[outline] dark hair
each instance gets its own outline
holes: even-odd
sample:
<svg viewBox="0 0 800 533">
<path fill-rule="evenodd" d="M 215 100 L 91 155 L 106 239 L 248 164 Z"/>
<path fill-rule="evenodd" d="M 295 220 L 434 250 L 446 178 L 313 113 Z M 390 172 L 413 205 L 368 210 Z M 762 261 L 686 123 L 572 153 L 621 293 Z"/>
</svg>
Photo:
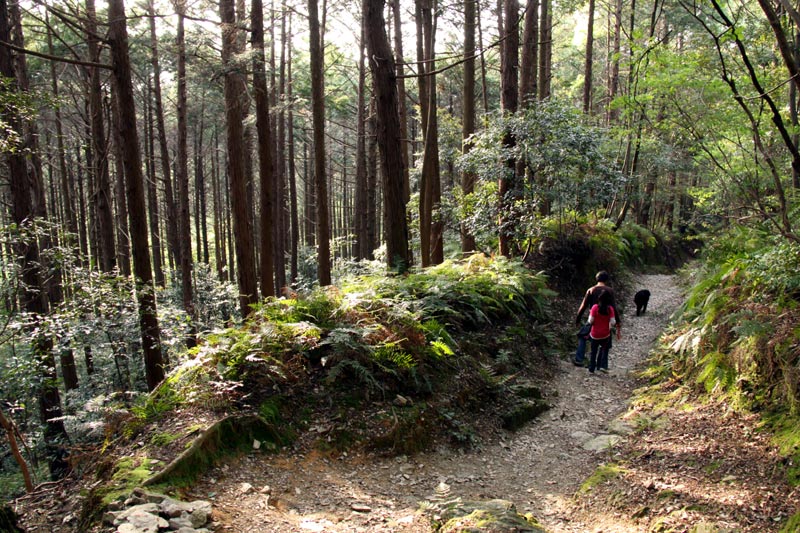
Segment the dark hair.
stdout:
<svg viewBox="0 0 800 533">
<path fill-rule="evenodd" d="M 595 277 L 596 281 L 605 283 L 606 282 L 610 279 L 610 276 L 608 272 L 603 270 L 598 272 Z"/>
<path fill-rule="evenodd" d="M 606 290 L 600 290 L 597 299 L 597 305 L 600 306 L 598 310 L 600 314 L 605 316 L 609 314 L 609 308 L 611 305 L 611 293 Z"/>
</svg>

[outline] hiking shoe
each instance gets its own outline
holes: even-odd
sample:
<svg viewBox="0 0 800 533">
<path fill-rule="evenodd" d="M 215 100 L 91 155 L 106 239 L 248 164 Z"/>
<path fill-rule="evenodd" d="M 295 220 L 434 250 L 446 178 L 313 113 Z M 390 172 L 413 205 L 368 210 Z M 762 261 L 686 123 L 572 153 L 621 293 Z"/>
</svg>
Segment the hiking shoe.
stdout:
<svg viewBox="0 0 800 533">
<path fill-rule="evenodd" d="M 572 363 L 576 366 L 581 367 L 585 366 L 583 362 L 581 361 L 573 360 Z"/>
<path fill-rule="evenodd" d="M 599 370 L 605 374 L 608 374 L 609 373 L 609 369 L 605 368 L 600 368 Z"/>
</svg>

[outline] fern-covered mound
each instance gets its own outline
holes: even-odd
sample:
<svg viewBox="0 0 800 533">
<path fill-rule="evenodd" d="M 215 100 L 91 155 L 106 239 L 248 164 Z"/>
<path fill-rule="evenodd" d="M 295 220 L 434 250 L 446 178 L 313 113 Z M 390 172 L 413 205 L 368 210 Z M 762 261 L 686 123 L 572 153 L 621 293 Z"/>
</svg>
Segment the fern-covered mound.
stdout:
<svg viewBox="0 0 800 533">
<path fill-rule="evenodd" d="M 207 334 L 187 362 L 173 371 L 165 382 L 119 422 L 110 436 L 117 436 L 115 455 L 122 450 L 129 456 L 123 464 L 110 458 L 84 520 L 88 523 L 100 507 L 135 485 L 148 481 L 171 487 L 190 484 L 194 476 L 222 456 L 245 449 L 273 450 L 290 443 L 332 454 L 355 449 L 386 453 L 413 453 L 439 443 L 471 446 L 494 428 L 515 429 L 547 407 L 537 383 L 547 378 L 549 351 L 555 350 L 557 341 L 548 326 L 554 293 L 546 288 L 546 278 L 513 261 L 475 256 L 463 262 L 448 262 L 424 271 L 400 277 L 365 274 L 335 288 L 320 289 L 310 294 L 270 301 L 257 309 L 245 325 Z M 128 478 L 124 472 L 139 472 L 144 467 L 148 472 Z M 196 453 L 185 453 L 191 444 Z"/>
</svg>

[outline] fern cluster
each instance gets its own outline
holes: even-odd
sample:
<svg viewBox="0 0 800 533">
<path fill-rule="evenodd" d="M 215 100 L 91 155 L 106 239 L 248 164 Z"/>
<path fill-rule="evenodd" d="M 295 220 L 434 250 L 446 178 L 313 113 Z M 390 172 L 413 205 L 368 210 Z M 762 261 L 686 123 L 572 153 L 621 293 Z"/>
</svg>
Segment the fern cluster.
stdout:
<svg viewBox="0 0 800 533">
<path fill-rule="evenodd" d="M 357 384 L 365 390 L 382 393 L 386 390 L 425 392 L 431 390 L 432 376 L 460 352 L 454 334 L 484 326 L 542 319 L 548 314 L 549 301 L 554 294 L 546 288 L 546 277 L 532 272 L 519 262 L 476 255 L 464 261 L 448 261 L 440 265 L 403 276 L 390 277 L 366 274 L 346 280 L 339 288 L 316 289 L 312 293 L 265 302 L 244 326 L 216 333 L 208 337 L 205 349 L 227 377 L 238 379 L 258 369 L 259 374 L 271 376 L 274 382 L 303 378 L 309 371 L 323 370 L 327 383 Z"/>
<path fill-rule="evenodd" d="M 800 274 L 797 270 L 800 257 L 800 247 L 756 230 L 737 228 L 710 246 L 703 266 L 694 271 L 693 287 L 682 309 L 682 327 L 671 344 L 675 355 L 671 363 L 673 371 L 690 377 L 707 392 L 726 394 L 738 404 L 758 408 L 786 408 L 795 415 L 800 405 L 800 376 L 797 371 L 800 360 L 799 342 L 800 338 L 798 303 L 800 296 Z"/>
</svg>

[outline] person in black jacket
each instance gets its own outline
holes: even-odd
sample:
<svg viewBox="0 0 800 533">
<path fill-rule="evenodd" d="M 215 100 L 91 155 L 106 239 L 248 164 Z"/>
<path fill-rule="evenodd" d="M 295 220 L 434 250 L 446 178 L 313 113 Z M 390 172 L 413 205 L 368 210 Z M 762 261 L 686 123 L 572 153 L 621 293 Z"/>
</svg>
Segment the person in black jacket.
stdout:
<svg viewBox="0 0 800 533">
<path fill-rule="evenodd" d="M 616 311 L 618 308 L 615 301 L 613 288 L 609 286 L 610 277 L 609 273 L 605 271 L 599 271 L 595 277 L 597 283 L 586 291 L 575 320 L 575 326 L 581 326 L 582 317 L 585 312 L 591 309 L 594 304 L 598 303 L 598 298 L 601 292 L 608 292 L 610 297 L 610 304 Z M 588 328 L 582 328 L 578 336 L 578 345 L 573 362 L 576 366 L 584 366 L 585 355 L 588 336 Z M 621 314 L 617 311 L 616 321 L 621 328 Z M 587 329 L 586 334 L 581 334 L 583 329 Z"/>
</svg>

